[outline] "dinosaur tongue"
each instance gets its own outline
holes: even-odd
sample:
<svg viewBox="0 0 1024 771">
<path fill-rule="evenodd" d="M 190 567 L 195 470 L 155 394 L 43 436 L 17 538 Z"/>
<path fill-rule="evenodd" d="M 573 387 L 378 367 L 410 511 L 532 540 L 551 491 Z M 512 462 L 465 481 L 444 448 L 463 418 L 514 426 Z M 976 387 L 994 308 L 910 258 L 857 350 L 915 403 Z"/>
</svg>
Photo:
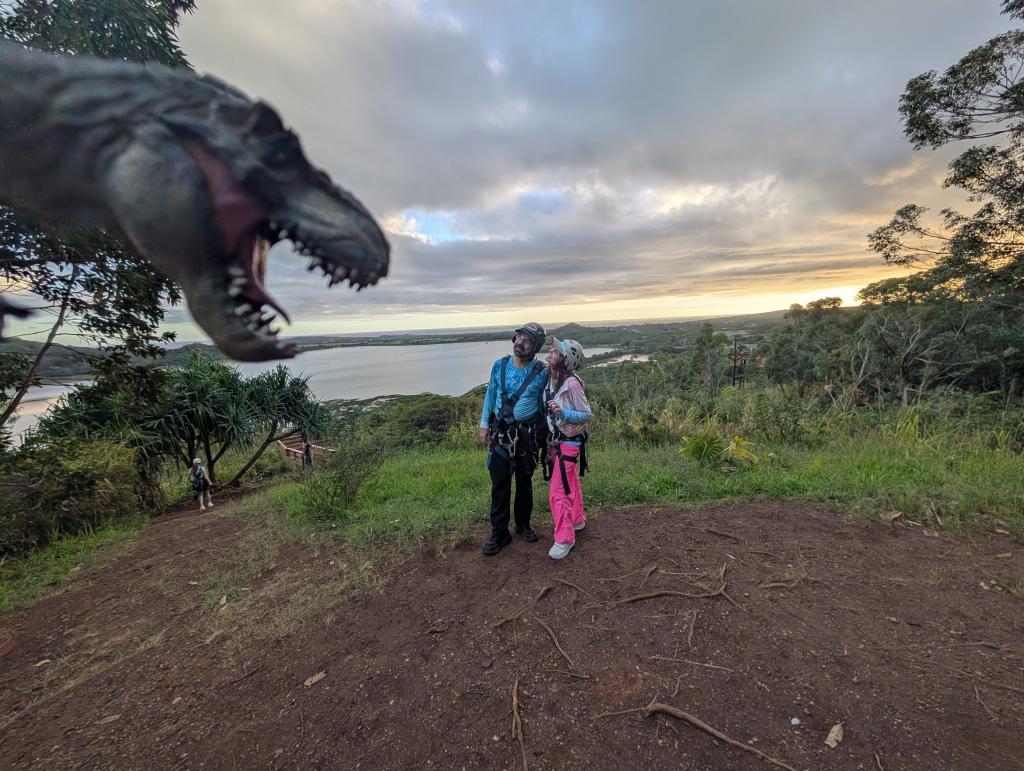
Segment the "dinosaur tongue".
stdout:
<svg viewBox="0 0 1024 771">
<path fill-rule="evenodd" d="M 257 235 L 257 226 L 267 218 L 267 210 L 236 179 L 228 167 L 197 140 L 184 143 L 206 179 L 217 226 L 227 252 L 235 256 L 235 264 L 244 269 L 249 280 L 243 292 L 246 298 L 260 305 L 268 305 L 273 308 L 290 324 L 290 319 L 285 311 L 265 290 L 262 285 L 266 270 L 266 253 L 269 247 L 266 241 Z"/>
</svg>

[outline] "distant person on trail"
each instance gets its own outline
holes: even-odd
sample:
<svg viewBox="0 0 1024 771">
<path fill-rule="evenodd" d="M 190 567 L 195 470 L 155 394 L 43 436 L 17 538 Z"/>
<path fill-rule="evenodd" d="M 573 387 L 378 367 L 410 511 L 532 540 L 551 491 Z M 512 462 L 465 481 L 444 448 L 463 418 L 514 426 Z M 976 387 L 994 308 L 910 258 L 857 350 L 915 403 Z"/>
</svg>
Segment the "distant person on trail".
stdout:
<svg viewBox="0 0 1024 771">
<path fill-rule="evenodd" d="M 194 458 L 192 467 L 189 470 L 189 475 L 191 482 L 193 491 L 197 493 L 201 512 L 208 507 L 212 509 L 213 505 L 211 494 L 211 483 L 205 467 L 201 463 L 201 458 Z M 206 501 L 204 506 L 204 493 Z"/>
<path fill-rule="evenodd" d="M 574 340 L 559 340 L 553 336 L 547 366 L 549 379 L 544 395 L 546 420 L 548 431 L 548 444 L 544 472 L 545 479 L 550 479 L 549 500 L 554 526 L 554 542 L 548 554 L 553 559 L 563 559 L 575 545 L 575 533 L 584 529 L 586 522 L 580 479 L 587 469 L 586 448 L 587 437 L 586 426 L 592 417 L 592 412 L 584 391 L 584 385 L 576 373 L 585 358 L 582 346 Z"/>
<path fill-rule="evenodd" d="M 532 478 L 544 440 L 544 430 L 542 396 L 548 379 L 544 365 L 535 358 L 545 341 L 546 333 L 540 324 L 531 322 L 515 330 L 513 338 L 513 353 L 496 361 L 491 369 L 479 427 L 479 441 L 489 447 L 487 466 L 492 481 L 490 514 L 491 534 L 482 547 L 483 553 L 488 556 L 496 554 L 513 540 L 509 530 L 512 477 L 516 485 L 514 511 L 515 533 L 525 541 L 536 542 L 539 536 L 531 526 L 533 499 Z"/>
</svg>

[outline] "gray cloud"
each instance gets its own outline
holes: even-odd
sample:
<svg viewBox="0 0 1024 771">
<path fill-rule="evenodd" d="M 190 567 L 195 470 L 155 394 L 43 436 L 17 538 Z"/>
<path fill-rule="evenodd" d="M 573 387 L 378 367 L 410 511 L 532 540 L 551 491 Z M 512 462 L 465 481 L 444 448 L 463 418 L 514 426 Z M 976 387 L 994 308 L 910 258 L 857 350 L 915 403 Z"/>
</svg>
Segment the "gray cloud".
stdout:
<svg viewBox="0 0 1024 771">
<path fill-rule="evenodd" d="M 1009 27 L 995 0 L 877 0 L 840 4 L 803 0 L 633 3 L 461 0 L 370 2 L 207 0 L 183 26 L 182 43 L 193 64 L 273 103 L 298 131 L 311 158 L 357 195 L 393 230 L 394 274 L 373 291 L 359 294 L 319 289 L 297 261 L 275 252 L 269 287 L 302 321 L 424 313 L 542 307 L 563 301 L 569 293 L 596 300 L 672 296 L 750 287 L 750 292 L 875 280 L 885 269 L 865 249 L 865 235 L 909 199 L 939 205 L 950 199 L 934 185 L 951 153 L 914 153 L 901 134 L 896 104 L 907 79 L 925 70 L 945 68 L 970 49 Z"/>
</svg>

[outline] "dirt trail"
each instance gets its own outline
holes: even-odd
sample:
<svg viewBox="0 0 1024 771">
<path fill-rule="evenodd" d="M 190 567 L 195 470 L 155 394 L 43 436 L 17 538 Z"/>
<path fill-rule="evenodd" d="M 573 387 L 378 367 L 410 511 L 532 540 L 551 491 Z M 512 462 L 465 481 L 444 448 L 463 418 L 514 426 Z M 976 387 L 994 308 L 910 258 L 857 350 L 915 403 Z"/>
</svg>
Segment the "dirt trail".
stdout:
<svg viewBox="0 0 1024 771">
<path fill-rule="evenodd" d="M 524 768 L 605 768 L 764 769 L 767 761 L 668 715 L 646 716 L 641 709 L 656 699 L 692 714 L 733 739 L 797 769 L 933 769 L 1024 768 L 1024 550 L 1001 535 L 955 541 L 929 535 L 920 528 L 854 525 L 823 509 L 795 503 L 746 503 L 699 510 L 649 509 L 605 513 L 582 533 L 577 548 L 562 564 L 546 559 L 549 527 L 538 545 L 517 542 L 493 559 L 480 556 L 475 540 L 441 556 L 423 553 L 401 564 L 388 587 L 321 612 L 296 633 L 246 647 L 244 626 L 214 636 L 219 614 L 209 606 L 209 577 L 228 564 L 248 524 L 242 515 L 178 515 L 150 526 L 111 563 L 78 579 L 68 591 L 0 621 L 0 766 L 16 768 Z M 283 569 L 306 570 L 312 581 L 329 572 L 329 555 L 289 546 L 246 588 L 256 595 Z M 842 722 L 845 738 L 834 750 L 823 743 L 832 725 Z M 283 598 L 268 592 L 263 613 L 287 612 Z M 513 716 L 521 721 L 522 745 L 512 738 Z"/>
</svg>

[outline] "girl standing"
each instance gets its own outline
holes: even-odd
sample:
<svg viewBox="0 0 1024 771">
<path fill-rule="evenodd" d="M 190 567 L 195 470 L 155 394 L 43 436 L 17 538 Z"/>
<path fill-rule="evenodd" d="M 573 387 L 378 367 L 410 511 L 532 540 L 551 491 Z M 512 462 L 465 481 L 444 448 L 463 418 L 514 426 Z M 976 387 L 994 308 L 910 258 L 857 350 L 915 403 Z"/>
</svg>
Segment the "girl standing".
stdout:
<svg viewBox="0 0 1024 771">
<path fill-rule="evenodd" d="M 192 467 L 188 470 L 193 490 L 198 496 L 200 507 L 200 512 L 213 507 L 211 492 L 211 483 L 205 467 L 201 463 L 201 458 L 194 458 Z"/>
<path fill-rule="evenodd" d="M 553 559 L 563 559 L 575 545 L 575 532 L 585 529 L 585 514 L 579 475 L 586 467 L 585 445 L 587 437 L 585 427 L 593 416 L 582 383 L 576 372 L 585 359 L 582 346 L 574 340 L 559 340 L 553 336 L 551 349 L 547 359 L 549 380 L 545 393 L 546 416 L 549 432 L 547 467 L 550 471 L 549 501 L 554 523 L 554 543 L 548 554 Z"/>
</svg>

